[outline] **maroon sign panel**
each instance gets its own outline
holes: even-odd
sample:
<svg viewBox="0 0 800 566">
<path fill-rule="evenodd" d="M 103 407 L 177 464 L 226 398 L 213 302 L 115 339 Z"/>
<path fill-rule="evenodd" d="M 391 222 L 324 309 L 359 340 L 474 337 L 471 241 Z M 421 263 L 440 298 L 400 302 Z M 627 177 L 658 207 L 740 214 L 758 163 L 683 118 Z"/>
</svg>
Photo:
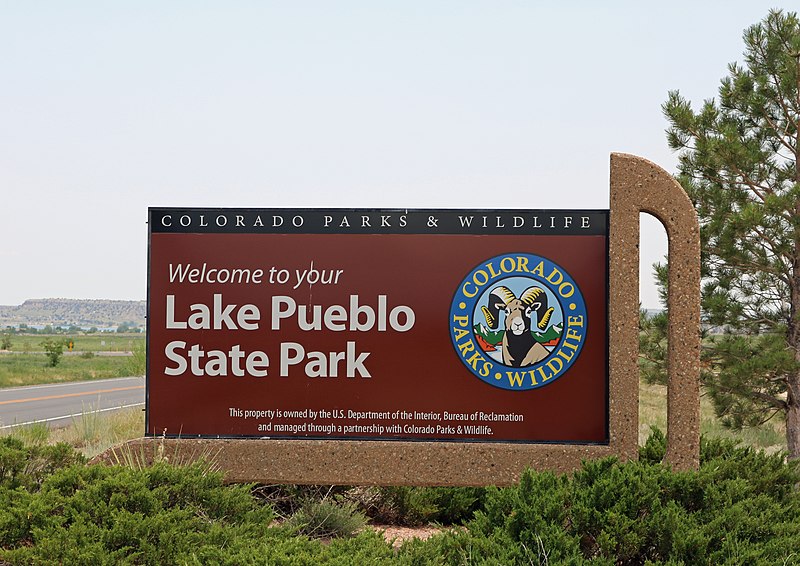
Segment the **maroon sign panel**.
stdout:
<svg viewBox="0 0 800 566">
<path fill-rule="evenodd" d="M 191 209 L 150 208 L 149 215 L 147 434 L 174 436 L 589 443 L 608 443 L 608 211 L 573 211 Z"/>
</svg>

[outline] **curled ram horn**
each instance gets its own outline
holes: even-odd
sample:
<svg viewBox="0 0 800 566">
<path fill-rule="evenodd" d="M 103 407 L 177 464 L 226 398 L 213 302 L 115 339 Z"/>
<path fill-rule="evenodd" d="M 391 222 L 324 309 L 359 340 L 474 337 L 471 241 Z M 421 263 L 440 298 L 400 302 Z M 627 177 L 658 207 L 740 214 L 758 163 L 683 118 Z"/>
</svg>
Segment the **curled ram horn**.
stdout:
<svg viewBox="0 0 800 566">
<path fill-rule="evenodd" d="M 520 297 L 521 301 L 528 306 L 532 306 L 539 301 L 543 301 L 546 307 L 547 301 L 547 297 L 545 291 L 541 288 L 536 286 L 532 286 L 525 289 L 525 290 Z"/>
<path fill-rule="evenodd" d="M 482 306 L 482 311 L 484 315 L 488 327 L 494 329 L 497 319 L 492 313 L 486 306 Z"/>
<path fill-rule="evenodd" d="M 504 301 L 505 305 L 509 304 L 516 299 L 515 295 L 511 290 L 504 286 L 500 285 L 492 290 L 491 294 L 498 297 Z"/>
<path fill-rule="evenodd" d="M 497 328 L 499 324 L 499 311 L 504 309 L 517 298 L 511 290 L 504 286 L 500 285 L 492 290 L 489 297 L 488 306 L 482 306 L 482 311 L 486 320 L 488 327 L 493 330 Z"/>
<path fill-rule="evenodd" d="M 529 306 L 536 312 L 538 321 L 537 326 L 540 330 L 544 330 L 547 326 L 554 311 L 553 307 L 548 307 L 548 300 L 545 292 L 541 287 L 531 286 L 526 289 L 520 297 L 520 301 Z"/>
<path fill-rule="evenodd" d="M 540 318 L 542 319 L 536 324 L 540 330 L 544 330 L 547 326 L 552 315 L 554 311 L 554 307 L 549 307 L 546 311 Z"/>
</svg>

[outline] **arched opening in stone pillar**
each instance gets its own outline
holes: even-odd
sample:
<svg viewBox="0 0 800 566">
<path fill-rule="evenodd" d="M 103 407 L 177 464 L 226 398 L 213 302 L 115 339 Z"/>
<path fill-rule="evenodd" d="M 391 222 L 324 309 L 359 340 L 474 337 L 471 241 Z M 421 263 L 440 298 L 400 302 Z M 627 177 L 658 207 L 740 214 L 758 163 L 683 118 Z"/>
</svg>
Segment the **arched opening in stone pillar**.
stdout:
<svg viewBox="0 0 800 566">
<path fill-rule="evenodd" d="M 659 289 L 656 281 L 654 264 L 658 263 L 663 264 L 667 262 L 668 242 L 665 226 L 655 217 L 647 213 L 640 213 L 640 235 L 639 248 L 640 252 L 639 281 L 639 301 L 644 316 L 652 317 L 665 309 L 659 298 Z M 665 385 L 647 383 L 640 378 L 639 397 L 639 423 L 638 434 L 639 444 L 642 445 L 650 434 L 652 427 L 658 427 L 663 433 L 667 432 L 667 389 Z"/>
</svg>

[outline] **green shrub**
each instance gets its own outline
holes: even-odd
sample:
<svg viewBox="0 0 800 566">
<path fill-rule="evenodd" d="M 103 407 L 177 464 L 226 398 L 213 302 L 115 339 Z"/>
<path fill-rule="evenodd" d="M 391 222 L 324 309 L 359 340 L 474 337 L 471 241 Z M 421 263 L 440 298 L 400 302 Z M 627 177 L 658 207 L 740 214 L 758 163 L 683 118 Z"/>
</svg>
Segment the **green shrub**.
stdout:
<svg viewBox="0 0 800 566">
<path fill-rule="evenodd" d="M 253 489 L 253 495 L 271 505 L 281 517 L 286 518 L 285 525 L 295 532 L 313 538 L 324 539 L 342 537 L 352 537 L 366 525 L 366 518 L 359 508 L 357 501 L 348 495 L 352 492 L 356 492 L 360 489 L 343 486 L 297 485 L 262 485 Z"/>
<path fill-rule="evenodd" d="M 304 505 L 311 501 L 321 501 L 328 498 L 352 500 L 348 496 L 353 491 L 361 489 L 347 486 L 288 484 L 274 484 L 270 485 L 258 485 L 253 488 L 253 495 L 271 506 L 280 517 L 288 518 L 297 512 Z"/>
<path fill-rule="evenodd" d="M 251 542 L 259 540 L 274 517 L 270 508 L 258 504 L 250 495 L 249 486 L 223 486 L 221 475 L 208 472 L 202 464 L 180 467 L 159 464 L 147 469 L 137 470 L 124 467 L 76 466 L 60 470 L 45 480 L 38 492 L 13 491 L 6 506 L 0 510 L 0 547 L 7 549 L 2 557 L 13 563 L 113 564 L 118 563 L 169 564 L 182 562 L 208 547 L 225 547 L 230 541 L 241 537 Z"/>
<path fill-rule="evenodd" d="M 262 485 L 254 488 L 254 496 L 266 501 L 281 515 L 288 518 L 313 501 L 321 501 L 331 498 L 335 501 L 354 504 L 353 508 L 376 523 L 410 526 L 418 526 L 433 523 L 448 525 L 460 524 L 473 517 L 474 511 L 482 507 L 486 489 L 482 487 L 455 488 L 449 487 L 418 487 L 398 486 L 364 487 L 301 485 Z"/>
<path fill-rule="evenodd" d="M 85 466 L 69 447 L 27 447 L 14 438 L 0 439 L 0 559 L 16 564 L 353 564 L 453 564 L 596 564 L 607 565 L 682 564 L 800 564 L 800 468 L 781 454 L 769 455 L 725 441 L 702 439 L 700 471 L 675 473 L 662 463 L 665 436 L 655 431 L 642 450 L 639 462 L 618 463 L 614 458 L 588 462 L 572 476 L 525 471 L 518 485 L 507 488 L 361 488 L 302 486 L 223 486 L 221 476 L 202 464 L 177 467 L 161 462 L 149 468 Z M 359 530 L 355 502 L 403 506 L 408 517 L 426 514 L 466 523 L 424 541 L 408 541 L 395 552 L 374 531 L 362 530 L 350 538 L 334 538 L 323 543 L 308 537 L 329 537 Z M 267 502 L 273 501 L 289 519 L 275 526 L 275 513 Z"/>
<path fill-rule="evenodd" d="M 85 458 L 67 444 L 61 443 L 51 446 L 37 444 L 26 446 L 21 439 L 12 436 L 0 437 L 0 490 L 23 488 L 30 490 L 36 490 L 45 479 L 57 470 L 79 463 L 85 462 Z"/>
<path fill-rule="evenodd" d="M 662 462 L 666 454 L 667 439 L 663 432 L 657 427 L 652 427 L 650 436 L 646 440 L 644 445 L 639 447 L 639 461 L 644 463 L 655 464 Z"/>
<path fill-rule="evenodd" d="M 466 562 L 535 564 L 554 563 L 632 564 L 657 563 L 688 564 L 800 564 L 796 549 L 800 543 L 800 495 L 797 488 L 800 476 L 797 463 L 786 462 L 783 454 L 769 455 L 725 441 L 704 439 L 701 445 L 701 470 L 676 474 L 660 463 L 666 442 L 662 434 L 655 432 L 642 449 L 641 461 L 622 464 L 613 459 L 586 462 L 572 477 L 526 471 L 517 487 L 488 490 L 484 506 L 467 525 L 468 531 L 430 540 L 423 549 L 416 544 L 403 549 L 409 560 L 419 553 L 429 556 L 442 556 L 441 564 L 456 564 Z"/>
<path fill-rule="evenodd" d="M 365 531 L 352 538 L 341 538 L 323 542 L 309 539 L 303 536 L 290 536 L 289 531 L 278 529 L 271 529 L 259 539 L 247 541 L 243 538 L 232 539 L 225 547 L 215 547 L 208 545 L 191 553 L 184 563 L 196 566 L 211 564 L 237 566 L 245 564 L 254 564 L 290 566 L 305 566 L 316 565 L 346 566 L 361 565 L 378 566 L 398 563 L 394 552 L 378 533 L 371 531 Z M 437 564 L 433 562 L 414 562 L 418 564 Z"/>
<path fill-rule="evenodd" d="M 48 366 L 52 367 L 56 367 L 59 363 L 63 354 L 63 350 L 66 342 L 62 339 L 56 339 L 48 338 L 40 343 L 44 350 L 48 361 Z"/>
<path fill-rule="evenodd" d="M 346 501 L 339 498 L 326 498 L 318 501 L 311 499 L 304 502 L 288 521 L 288 526 L 309 537 L 319 539 L 352 537 L 366 525 L 366 517 L 358 511 L 355 503 Z"/>
<path fill-rule="evenodd" d="M 144 376 L 146 371 L 146 362 L 147 358 L 146 353 L 146 345 L 145 341 L 137 341 L 131 351 L 131 356 L 127 358 L 125 364 L 120 368 L 120 377 L 135 376 Z"/>
<path fill-rule="evenodd" d="M 485 488 L 473 487 L 461 488 L 445 487 L 422 487 L 388 486 L 370 489 L 366 497 L 362 496 L 360 502 L 366 514 L 378 522 L 401 525 L 414 526 L 428 524 L 433 522 L 445 525 L 461 524 L 472 517 L 476 509 L 482 508 Z"/>
</svg>

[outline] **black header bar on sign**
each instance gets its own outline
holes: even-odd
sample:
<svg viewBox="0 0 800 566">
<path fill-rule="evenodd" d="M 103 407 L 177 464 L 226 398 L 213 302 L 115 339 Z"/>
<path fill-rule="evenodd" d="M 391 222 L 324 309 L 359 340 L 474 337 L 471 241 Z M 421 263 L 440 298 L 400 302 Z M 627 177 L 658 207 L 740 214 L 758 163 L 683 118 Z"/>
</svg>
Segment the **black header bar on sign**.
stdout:
<svg viewBox="0 0 800 566">
<path fill-rule="evenodd" d="M 206 208 L 149 208 L 149 224 L 151 233 L 254 233 L 277 234 L 426 234 L 577 235 L 608 235 L 608 210 L 469 210 L 447 209 L 248 209 Z"/>
</svg>

